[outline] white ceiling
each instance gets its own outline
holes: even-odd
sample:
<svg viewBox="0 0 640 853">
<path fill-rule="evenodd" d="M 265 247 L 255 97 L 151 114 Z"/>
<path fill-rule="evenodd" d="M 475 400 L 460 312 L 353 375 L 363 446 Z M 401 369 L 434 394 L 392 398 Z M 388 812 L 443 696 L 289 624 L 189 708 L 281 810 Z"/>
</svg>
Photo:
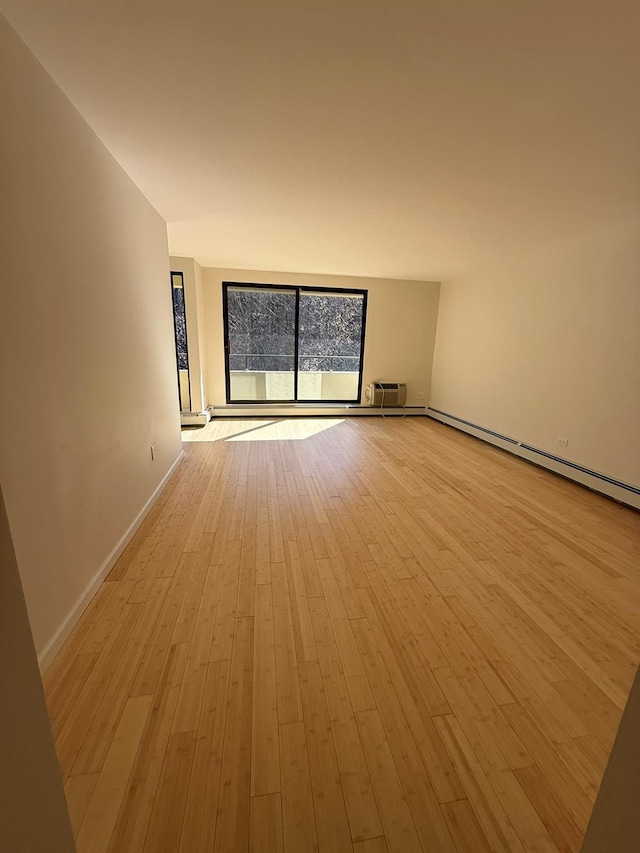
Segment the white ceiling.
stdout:
<svg viewBox="0 0 640 853">
<path fill-rule="evenodd" d="M 615 0 L 255 0 L 0 0 L 0 9 L 167 222 L 171 253 L 196 257 L 203 265 L 439 280 L 469 272 L 536 245 L 565 239 L 638 215 L 638 158 L 640 131 L 638 103 L 640 3 Z"/>
</svg>

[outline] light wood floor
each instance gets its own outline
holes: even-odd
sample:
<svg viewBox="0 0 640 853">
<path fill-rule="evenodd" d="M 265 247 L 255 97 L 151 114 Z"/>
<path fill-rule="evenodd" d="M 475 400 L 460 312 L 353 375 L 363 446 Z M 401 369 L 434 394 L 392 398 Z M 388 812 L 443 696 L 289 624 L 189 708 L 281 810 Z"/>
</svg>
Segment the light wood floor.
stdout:
<svg viewBox="0 0 640 853">
<path fill-rule="evenodd" d="M 640 654 L 640 515 L 440 424 L 424 419 L 353 419 L 342 421 L 218 421 L 185 436 L 186 458 L 44 678 L 45 687 L 79 853 L 114 853 L 284 851 L 288 853 L 411 853 L 415 851 L 578 851 Z"/>
</svg>

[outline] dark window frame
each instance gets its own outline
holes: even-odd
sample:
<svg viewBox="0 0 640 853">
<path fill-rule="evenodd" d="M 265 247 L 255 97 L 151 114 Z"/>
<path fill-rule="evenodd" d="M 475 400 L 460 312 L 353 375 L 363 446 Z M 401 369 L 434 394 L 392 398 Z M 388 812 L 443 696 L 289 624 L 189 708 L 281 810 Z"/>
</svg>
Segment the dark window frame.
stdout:
<svg viewBox="0 0 640 853">
<path fill-rule="evenodd" d="M 188 334 L 186 310 L 186 301 L 184 283 L 184 272 L 171 270 L 170 274 L 171 297 L 172 307 L 172 315 L 174 330 L 174 343 L 176 359 L 176 372 L 178 387 L 178 392 L 180 411 L 191 411 L 191 384 Z M 180 380 L 180 367 L 178 351 L 178 332 L 176 324 L 176 308 L 174 300 L 174 290 L 182 289 L 183 299 L 183 305 L 185 326 L 184 330 L 187 367 L 188 401 L 188 408 L 184 408 Z M 175 287 L 173 283 L 174 276 L 180 278 L 181 282 L 181 287 Z"/>
<path fill-rule="evenodd" d="M 253 405 L 257 406 L 298 404 L 311 405 L 320 405 L 324 404 L 345 405 L 360 403 L 362 394 L 368 291 L 364 289 L 348 288 L 317 287 L 305 285 L 284 285 L 249 282 L 222 281 L 223 322 L 225 371 L 225 388 L 227 404 Z M 236 289 L 286 291 L 295 292 L 294 369 L 294 395 L 293 399 L 265 400 L 231 399 L 231 382 L 229 360 L 230 350 L 228 310 L 228 288 Z M 307 293 L 356 295 L 363 297 L 361 333 L 359 356 L 359 372 L 356 398 L 348 400 L 308 399 L 298 400 L 299 351 L 300 294 Z"/>
</svg>

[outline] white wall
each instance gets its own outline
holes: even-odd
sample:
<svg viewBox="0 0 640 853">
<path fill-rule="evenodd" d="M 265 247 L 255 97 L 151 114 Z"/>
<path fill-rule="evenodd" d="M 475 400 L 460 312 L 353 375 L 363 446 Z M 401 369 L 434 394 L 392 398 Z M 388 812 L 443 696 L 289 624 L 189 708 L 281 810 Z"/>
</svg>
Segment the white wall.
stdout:
<svg viewBox="0 0 640 853">
<path fill-rule="evenodd" d="M 196 411 L 203 411 L 207 406 L 207 390 L 206 337 L 204 306 L 204 293 L 203 272 L 202 268 L 198 262 L 194 260 L 194 276 L 198 339 L 198 354 L 200 373 L 198 384 L 200 397 L 199 402 L 201 407 Z"/>
<path fill-rule="evenodd" d="M 542 251 L 522 261 L 506 263 L 501 269 L 443 284 L 441 297 L 430 405 L 635 486 L 640 484 L 640 452 L 638 448 L 638 426 L 640 419 L 640 230 L 635 222 Z M 557 437 L 568 438 L 568 447 L 558 445 Z"/>
<path fill-rule="evenodd" d="M 601 853 L 609 850 L 618 853 L 636 853 L 640 848 L 640 811 L 638 807 L 638 791 L 640 787 L 640 669 L 636 674 L 602 781 L 580 853 Z"/>
<path fill-rule="evenodd" d="M 0 17 L 0 100 L 2 104 L 0 233 L 2 241 L 2 306 L 0 321 L 0 475 L 36 648 L 42 654 L 99 572 L 105 569 L 127 530 L 181 452 L 165 223 L 133 184 L 55 84 L 5 22 Z M 157 444 L 156 461 L 151 461 L 150 444 Z"/>
<path fill-rule="evenodd" d="M 50 853 L 73 853 L 75 848 L 32 638 L 1 490 L 0 491 L 0 672 L 2 676 L 2 687 L 0 691 L 0 754 L 2 758 L 2 770 L 0 774 L 0 850 L 15 853 L 46 850 Z"/>
<path fill-rule="evenodd" d="M 408 405 L 425 405 L 428 400 L 440 287 L 439 283 L 275 272 L 204 268 L 203 273 L 206 341 L 207 391 L 209 404 L 222 406 L 225 402 L 225 389 L 222 302 L 222 281 L 299 285 L 364 289 L 368 291 L 363 383 L 363 390 L 369 382 L 375 379 L 388 379 L 407 382 L 408 388 Z M 425 401 L 417 401 L 417 391 L 425 391 Z"/>
</svg>

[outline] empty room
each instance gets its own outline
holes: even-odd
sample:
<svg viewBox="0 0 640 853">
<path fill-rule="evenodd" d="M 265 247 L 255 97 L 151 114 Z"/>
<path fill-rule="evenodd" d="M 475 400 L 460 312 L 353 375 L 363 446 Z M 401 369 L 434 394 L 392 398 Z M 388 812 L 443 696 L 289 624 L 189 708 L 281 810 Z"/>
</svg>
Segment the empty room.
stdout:
<svg viewBox="0 0 640 853">
<path fill-rule="evenodd" d="M 627 853 L 640 847 L 640 452 L 640 216 L 639 5 L 623 0 L 446 0 L 252 0 L 0 0 L 0 209 L 3 258 L 0 395 L 0 850 L 4 853 L 477 853 L 484 851 Z"/>
</svg>

